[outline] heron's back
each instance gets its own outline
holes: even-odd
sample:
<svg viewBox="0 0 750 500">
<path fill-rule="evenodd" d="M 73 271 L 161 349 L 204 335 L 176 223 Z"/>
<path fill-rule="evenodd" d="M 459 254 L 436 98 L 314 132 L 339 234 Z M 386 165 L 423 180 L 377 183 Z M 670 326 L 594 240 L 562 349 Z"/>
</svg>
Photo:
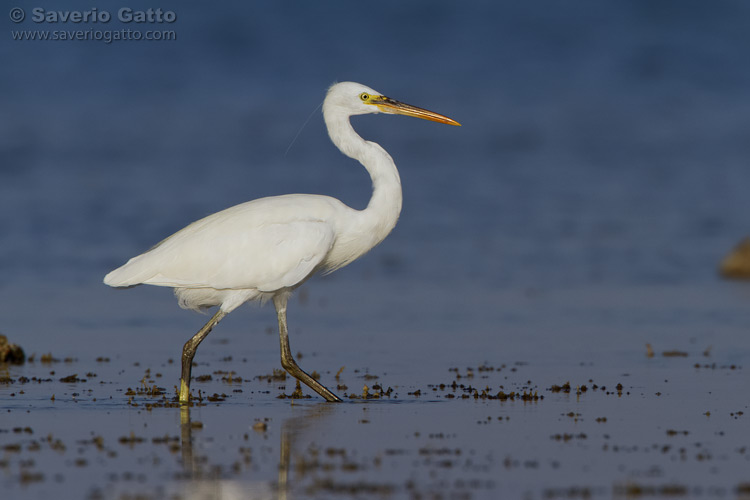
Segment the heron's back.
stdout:
<svg viewBox="0 0 750 500">
<path fill-rule="evenodd" d="M 336 235 L 336 221 L 341 220 L 343 210 L 351 210 L 336 199 L 317 195 L 287 195 L 260 199 L 238 205 L 198 220 L 169 237 L 150 250 L 129 260 L 126 264 L 106 275 L 103 282 L 114 287 L 126 287 L 144 284 L 184 288 L 251 289 L 269 291 L 294 285 L 303 280 L 322 263 L 333 245 Z"/>
</svg>

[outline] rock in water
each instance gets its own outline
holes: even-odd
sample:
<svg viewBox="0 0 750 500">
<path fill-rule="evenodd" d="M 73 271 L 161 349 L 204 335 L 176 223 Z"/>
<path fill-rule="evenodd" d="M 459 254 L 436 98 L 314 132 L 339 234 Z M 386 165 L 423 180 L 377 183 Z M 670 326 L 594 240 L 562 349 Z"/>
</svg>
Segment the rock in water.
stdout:
<svg viewBox="0 0 750 500">
<path fill-rule="evenodd" d="M 734 248 L 732 252 L 723 259 L 720 265 L 720 274 L 726 278 L 739 279 L 750 279 L 750 238 L 745 238 Z"/>
<path fill-rule="evenodd" d="M 5 335 L 0 334 L 0 363 L 23 364 L 25 360 L 25 354 L 21 347 L 15 344 L 9 343 Z"/>
</svg>

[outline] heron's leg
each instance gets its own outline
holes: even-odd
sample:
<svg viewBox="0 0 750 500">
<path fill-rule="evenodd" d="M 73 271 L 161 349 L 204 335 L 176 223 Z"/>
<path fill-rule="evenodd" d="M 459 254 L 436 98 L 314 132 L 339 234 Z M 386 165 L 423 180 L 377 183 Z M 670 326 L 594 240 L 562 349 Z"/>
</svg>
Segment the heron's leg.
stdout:
<svg viewBox="0 0 750 500">
<path fill-rule="evenodd" d="M 219 309 L 213 317 L 189 340 L 184 345 L 182 355 L 182 369 L 180 385 L 179 401 L 182 403 L 189 403 L 192 362 L 198 346 L 211 331 L 214 326 L 219 323 L 227 313 Z"/>
<path fill-rule="evenodd" d="M 286 315 L 286 309 L 288 296 L 284 294 L 274 296 L 274 303 L 277 313 L 279 325 L 281 356 L 281 363 L 283 368 L 293 376 L 305 384 L 320 395 L 329 402 L 339 402 L 342 400 L 313 378 L 299 367 L 292 355 L 289 342 Z"/>
</svg>

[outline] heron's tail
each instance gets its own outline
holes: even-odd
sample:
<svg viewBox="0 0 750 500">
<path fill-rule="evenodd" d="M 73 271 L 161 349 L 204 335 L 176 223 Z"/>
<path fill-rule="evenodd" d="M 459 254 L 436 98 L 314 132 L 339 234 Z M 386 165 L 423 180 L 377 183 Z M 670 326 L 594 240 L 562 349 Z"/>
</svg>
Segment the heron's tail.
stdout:
<svg viewBox="0 0 750 500">
<path fill-rule="evenodd" d="M 130 287 L 142 284 L 154 274 L 149 272 L 139 263 L 141 255 L 131 259 L 124 265 L 112 271 L 105 276 L 103 282 L 107 285 L 113 287 Z"/>
</svg>

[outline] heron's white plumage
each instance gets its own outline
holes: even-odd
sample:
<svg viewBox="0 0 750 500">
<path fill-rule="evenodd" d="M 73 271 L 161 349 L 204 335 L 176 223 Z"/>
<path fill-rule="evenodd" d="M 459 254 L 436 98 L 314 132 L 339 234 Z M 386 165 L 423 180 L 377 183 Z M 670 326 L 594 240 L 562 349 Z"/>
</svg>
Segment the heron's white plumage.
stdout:
<svg viewBox="0 0 750 500">
<path fill-rule="evenodd" d="M 132 259 L 124 266 L 110 273 L 105 279 L 116 286 L 130 286 L 143 283 L 161 286 L 230 289 L 254 288 L 263 291 L 270 291 L 294 284 L 319 265 L 333 244 L 334 230 L 324 219 L 336 210 L 331 207 L 336 200 L 310 195 L 288 195 L 281 197 L 265 198 L 235 206 L 197 221 L 171 236 L 149 251 Z M 301 205 L 305 208 L 304 217 L 295 212 Z M 294 275 L 305 273 L 295 280 Z"/>
<path fill-rule="evenodd" d="M 377 111 L 375 107 L 362 104 L 358 96 L 364 92 L 376 95 L 375 91 L 363 85 L 346 82 L 332 86 L 323 105 L 324 115 L 331 139 L 345 154 L 360 161 L 370 173 L 373 184 L 373 196 L 367 208 L 361 211 L 350 208 L 335 198 L 318 195 L 296 194 L 264 198 L 241 204 L 211 215 L 191 224 L 107 275 L 103 281 L 110 286 L 123 287 L 146 284 L 176 288 L 181 306 L 195 309 L 219 305 L 228 313 L 246 300 L 267 298 L 274 293 L 295 288 L 316 272 L 330 272 L 352 262 L 383 240 L 395 226 L 401 209 L 402 196 L 399 176 L 393 160 L 383 148 L 358 136 L 349 122 L 349 115 Z"/>
</svg>

